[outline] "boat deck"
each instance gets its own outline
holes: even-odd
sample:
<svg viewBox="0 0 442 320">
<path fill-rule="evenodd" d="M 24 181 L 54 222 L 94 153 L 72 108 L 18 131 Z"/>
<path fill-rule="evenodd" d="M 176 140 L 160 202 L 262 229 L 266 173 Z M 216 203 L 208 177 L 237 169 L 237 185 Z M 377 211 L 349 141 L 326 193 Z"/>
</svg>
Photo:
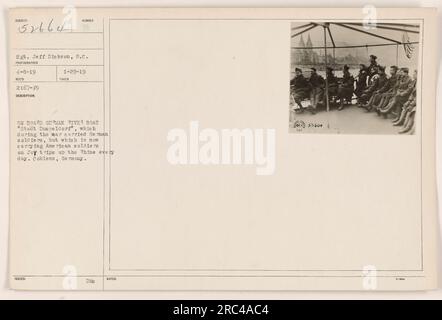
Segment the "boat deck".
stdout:
<svg viewBox="0 0 442 320">
<path fill-rule="evenodd" d="M 361 133 L 361 127 L 364 128 L 364 134 L 397 134 L 401 127 L 393 126 L 392 121 L 393 116 L 391 115 L 386 119 L 375 112 L 368 113 L 364 108 L 360 108 L 355 105 L 347 105 L 341 112 L 334 107 L 328 112 L 323 109 L 319 109 L 316 114 L 312 114 L 307 110 L 300 114 L 293 114 L 291 117 L 289 132 L 315 133 L 334 133 L 357 134 Z M 301 123 L 303 127 L 300 129 L 294 129 L 295 121 L 298 121 L 297 124 Z M 318 128 L 319 125 L 323 127 Z"/>
</svg>

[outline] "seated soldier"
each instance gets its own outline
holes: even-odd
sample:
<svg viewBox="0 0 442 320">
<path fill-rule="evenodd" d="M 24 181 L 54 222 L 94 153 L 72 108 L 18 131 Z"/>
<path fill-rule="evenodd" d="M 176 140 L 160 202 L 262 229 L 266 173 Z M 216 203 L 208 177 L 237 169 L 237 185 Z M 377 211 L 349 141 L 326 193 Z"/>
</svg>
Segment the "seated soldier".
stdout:
<svg viewBox="0 0 442 320">
<path fill-rule="evenodd" d="M 393 118 L 393 125 L 395 126 L 404 125 L 404 129 L 409 121 L 411 113 L 415 111 L 416 105 L 416 88 L 415 86 L 407 101 L 403 106 L 400 113 L 398 115 L 394 120 Z"/>
<path fill-rule="evenodd" d="M 301 101 L 309 97 L 310 91 L 310 86 L 307 80 L 303 75 L 301 69 L 297 68 L 295 70 L 295 76 L 290 82 L 291 94 L 291 98 L 298 106 L 298 108 L 294 110 L 297 113 L 301 113 L 306 109 L 302 106 Z"/>
<path fill-rule="evenodd" d="M 356 88 L 354 92 L 357 97 L 359 98 L 362 94 L 365 89 L 366 89 L 367 83 L 367 77 L 368 75 L 366 67 L 364 64 L 360 64 L 359 67 L 359 72 L 357 76 L 356 83 Z"/>
<path fill-rule="evenodd" d="M 416 69 L 411 80 L 408 74 L 408 68 L 403 68 L 404 75 L 401 79 L 396 93 L 385 108 L 378 109 L 378 114 L 383 114 L 385 118 L 390 112 L 398 112 L 399 108 L 403 106 L 408 99 L 415 87 L 417 78 L 417 73 Z"/>
<path fill-rule="evenodd" d="M 367 68 L 368 79 L 368 83 L 370 83 L 372 79 L 378 72 L 378 68 L 379 66 L 376 60 L 377 60 L 377 56 L 376 56 L 372 54 L 372 55 L 369 56 L 370 63 L 368 67 Z"/>
<path fill-rule="evenodd" d="M 380 103 L 385 93 L 386 93 L 393 88 L 397 80 L 397 70 L 398 70 L 397 66 L 391 66 L 390 69 L 390 76 L 384 84 L 384 85 L 374 92 L 374 93 L 370 99 L 367 104 L 363 105 L 363 107 L 367 109 L 368 112 L 372 111 L 374 107 L 375 106 Z"/>
<path fill-rule="evenodd" d="M 414 102 L 409 104 L 409 110 L 406 114 L 403 127 L 402 128 L 399 132 L 400 134 L 407 133 L 413 134 L 414 133 L 415 123 L 414 118 L 415 120 L 416 106 L 416 102 L 414 99 Z"/>
<path fill-rule="evenodd" d="M 317 105 L 323 101 L 323 96 L 324 92 L 325 82 L 324 78 L 322 76 L 318 75 L 315 68 L 311 68 L 311 75 L 309 79 L 310 89 L 310 101 L 311 103 L 308 108 L 312 114 L 316 114 Z"/>
<path fill-rule="evenodd" d="M 377 69 L 377 74 L 374 74 L 370 81 L 370 82 L 367 88 L 363 91 L 361 95 L 358 99 L 358 103 L 362 106 L 367 102 L 368 102 L 376 90 L 383 86 L 387 79 L 385 73 L 385 67 L 377 66 L 376 67 L 372 67 Z"/>
<path fill-rule="evenodd" d="M 327 67 L 326 74 L 328 86 L 328 93 L 329 99 L 335 102 L 338 96 L 338 78 L 334 75 L 334 71 L 333 68 L 329 67 Z"/>
<path fill-rule="evenodd" d="M 403 68 L 399 69 L 396 75 L 396 80 L 392 88 L 388 90 L 388 91 L 381 95 L 381 98 L 378 104 L 373 104 L 373 109 L 377 112 L 381 109 L 385 108 L 393 97 L 396 95 L 399 86 L 402 78 L 407 75 L 403 72 Z"/>
<path fill-rule="evenodd" d="M 344 107 L 344 102 L 352 104 L 351 103 L 352 98 L 354 89 L 354 77 L 350 74 L 348 65 L 344 65 L 343 72 L 343 77 L 339 85 L 338 90 L 338 96 L 340 100 L 340 106 L 337 110 L 342 110 Z"/>
</svg>

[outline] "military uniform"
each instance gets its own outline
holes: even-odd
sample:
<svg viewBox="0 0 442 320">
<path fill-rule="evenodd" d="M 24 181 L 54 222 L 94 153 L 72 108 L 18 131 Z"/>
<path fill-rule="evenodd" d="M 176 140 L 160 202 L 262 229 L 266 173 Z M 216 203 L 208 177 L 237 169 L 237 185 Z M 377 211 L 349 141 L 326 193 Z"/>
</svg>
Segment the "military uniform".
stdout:
<svg viewBox="0 0 442 320">
<path fill-rule="evenodd" d="M 392 90 L 396 83 L 398 78 L 397 74 L 396 73 L 391 76 L 391 77 L 386 79 L 385 83 L 382 85 L 379 84 L 379 89 L 375 91 L 368 102 L 364 107 L 369 111 L 371 111 L 374 107 L 380 103 L 385 94 L 391 90 Z"/>
<path fill-rule="evenodd" d="M 387 77 L 384 72 L 380 74 L 377 74 L 372 77 L 369 85 L 362 93 L 358 100 L 359 103 L 362 104 L 370 100 L 370 99 L 376 90 L 380 88 L 385 84 L 387 80 Z"/>
<path fill-rule="evenodd" d="M 406 126 L 406 121 L 405 121 L 409 113 L 411 113 L 415 111 L 416 105 L 416 86 L 414 86 L 414 88 L 409 97 L 407 101 L 402 107 L 401 111 L 398 115 L 393 121 L 393 123 L 395 126 L 404 124 L 404 122 Z"/>
<path fill-rule="evenodd" d="M 323 98 L 325 83 L 325 82 L 324 78 L 316 73 L 312 73 L 310 77 L 309 82 L 311 89 L 310 94 L 311 108 L 316 109 L 318 104 L 322 102 Z"/>
<path fill-rule="evenodd" d="M 348 68 L 344 70 L 343 77 L 340 84 L 339 85 L 338 92 L 338 96 L 340 100 L 341 105 L 339 109 L 342 110 L 345 101 L 344 100 L 351 103 L 352 95 L 353 97 L 354 85 L 354 77 L 348 72 Z"/>
<path fill-rule="evenodd" d="M 367 85 L 367 75 L 368 77 L 367 71 L 365 67 L 363 67 L 359 72 L 358 77 L 357 75 L 356 87 L 355 92 L 354 92 L 357 97 L 359 97 L 361 96 L 363 91 L 366 89 Z"/>
<path fill-rule="evenodd" d="M 382 94 L 381 98 L 378 104 L 373 106 L 377 111 L 386 107 L 390 101 L 396 94 L 402 79 L 405 75 L 399 75 L 397 74 L 393 84 L 391 88 L 386 92 Z"/>
<path fill-rule="evenodd" d="M 327 74 L 328 92 L 329 98 L 332 97 L 334 97 L 338 95 L 338 81 L 337 77 L 333 74 L 333 69 L 331 68 L 327 68 Z"/>
<path fill-rule="evenodd" d="M 377 62 L 376 61 L 377 57 L 373 55 L 370 55 L 371 60 L 370 64 L 367 69 L 368 77 L 368 82 L 369 84 L 376 73 L 377 75 L 377 71 L 379 66 Z"/>
<path fill-rule="evenodd" d="M 408 133 L 412 134 L 414 131 L 415 124 L 416 102 L 416 87 L 414 87 L 414 89 L 410 95 L 409 99 L 407 101 L 402 108 L 402 110 L 398 120 L 394 122 L 394 126 L 403 124 L 403 126 L 399 133 Z"/>
<path fill-rule="evenodd" d="M 292 98 L 297 105 L 301 108 L 303 108 L 301 102 L 303 100 L 309 97 L 310 91 L 310 87 L 309 83 L 305 77 L 301 74 L 299 74 L 294 77 L 290 82 L 291 92 Z"/>
<path fill-rule="evenodd" d="M 402 77 L 397 88 L 397 92 L 396 93 L 390 100 L 388 104 L 385 108 L 380 109 L 380 113 L 384 114 L 388 114 L 390 112 L 403 105 L 408 99 L 414 88 L 416 84 L 416 80 L 412 80 L 408 75 Z"/>
</svg>

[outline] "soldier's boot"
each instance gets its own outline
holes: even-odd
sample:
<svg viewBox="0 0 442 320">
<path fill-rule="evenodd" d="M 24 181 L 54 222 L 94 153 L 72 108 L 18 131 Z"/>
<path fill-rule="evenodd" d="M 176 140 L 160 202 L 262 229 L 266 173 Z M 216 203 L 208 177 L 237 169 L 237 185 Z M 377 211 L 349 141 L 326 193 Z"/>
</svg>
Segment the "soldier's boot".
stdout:
<svg viewBox="0 0 442 320">
<path fill-rule="evenodd" d="M 404 123 L 407 113 L 406 109 L 404 108 L 398 117 L 393 121 L 393 125 L 396 126 L 402 125 Z"/>
<path fill-rule="evenodd" d="M 380 110 L 382 110 L 385 106 L 388 101 L 389 100 L 385 98 L 387 97 L 382 97 L 380 102 L 376 105 L 373 106 L 373 108 L 376 112 L 379 116 L 380 114 Z"/>
<path fill-rule="evenodd" d="M 373 95 L 366 104 L 365 104 L 361 106 L 367 110 L 367 111 L 371 111 L 374 101 L 374 95 Z"/>
<path fill-rule="evenodd" d="M 399 132 L 400 134 L 407 133 L 412 130 L 412 129 L 414 125 L 414 121 L 413 117 L 411 117 L 408 113 L 407 115 L 405 125 L 403 127 Z"/>
<path fill-rule="evenodd" d="M 401 115 L 401 113 L 400 113 L 396 115 L 391 119 L 391 121 L 393 124 L 398 121 L 399 121 L 399 119 Z"/>
<path fill-rule="evenodd" d="M 385 100 L 385 97 L 381 97 L 380 101 L 376 104 L 373 105 L 374 110 L 375 109 L 380 109 L 378 108 L 382 107 L 383 104 Z"/>
<path fill-rule="evenodd" d="M 340 111 L 344 109 L 344 98 L 341 98 L 340 101 L 340 106 L 338 107 L 338 111 Z"/>
<path fill-rule="evenodd" d="M 394 109 L 396 105 L 396 101 L 394 100 L 392 100 L 385 108 L 381 109 L 380 110 L 381 113 L 385 115 L 389 113 Z"/>
<path fill-rule="evenodd" d="M 298 113 L 303 113 L 305 108 L 303 107 L 300 101 L 296 101 L 296 105 L 297 104 L 299 108 L 295 109 L 295 113 L 300 114 Z"/>
<path fill-rule="evenodd" d="M 311 105 L 310 104 L 307 108 L 308 111 L 312 114 L 316 114 L 316 106 Z"/>
<path fill-rule="evenodd" d="M 370 112 L 374 109 L 372 101 L 371 103 L 370 101 L 367 105 L 363 106 L 366 110 L 368 112 Z"/>
<path fill-rule="evenodd" d="M 413 120 L 413 124 L 411 128 L 408 133 L 411 135 L 413 135 L 415 132 L 415 124 Z"/>
<path fill-rule="evenodd" d="M 393 113 L 395 117 L 400 116 L 402 109 L 402 104 L 400 103 L 396 103 L 396 105 L 392 111 L 392 115 Z"/>
<path fill-rule="evenodd" d="M 378 116 L 379 116 L 381 115 L 381 111 L 384 110 L 385 106 L 389 104 L 387 104 L 385 103 L 389 100 L 385 99 L 382 99 L 382 100 L 379 105 L 375 108 L 375 110 Z"/>
<path fill-rule="evenodd" d="M 396 111 L 396 115 L 393 121 L 391 122 L 398 122 L 401 116 L 402 116 L 402 112 L 405 110 L 408 110 L 409 104 L 409 102 L 407 102 L 401 107 L 399 103 Z"/>
<path fill-rule="evenodd" d="M 385 109 L 388 105 L 390 101 L 390 99 L 386 97 L 381 101 L 381 102 L 378 107 L 378 109 L 383 110 L 381 109 Z"/>
</svg>

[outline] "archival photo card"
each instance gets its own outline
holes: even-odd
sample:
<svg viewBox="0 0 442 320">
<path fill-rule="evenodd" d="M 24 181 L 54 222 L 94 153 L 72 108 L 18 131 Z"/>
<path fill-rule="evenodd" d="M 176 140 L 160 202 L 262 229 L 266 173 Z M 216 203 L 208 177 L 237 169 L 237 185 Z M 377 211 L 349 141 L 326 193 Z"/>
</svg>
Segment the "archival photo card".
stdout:
<svg viewBox="0 0 442 320">
<path fill-rule="evenodd" d="M 216 8 L 16 8 L 9 11 L 10 182 L 10 205 L 9 286 L 16 290 L 282 291 L 303 290 L 427 290 L 437 287 L 437 218 L 435 148 L 437 12 L 431 9 L 378 9 L 369 16 L 360 8 Z"/>
</svg>

